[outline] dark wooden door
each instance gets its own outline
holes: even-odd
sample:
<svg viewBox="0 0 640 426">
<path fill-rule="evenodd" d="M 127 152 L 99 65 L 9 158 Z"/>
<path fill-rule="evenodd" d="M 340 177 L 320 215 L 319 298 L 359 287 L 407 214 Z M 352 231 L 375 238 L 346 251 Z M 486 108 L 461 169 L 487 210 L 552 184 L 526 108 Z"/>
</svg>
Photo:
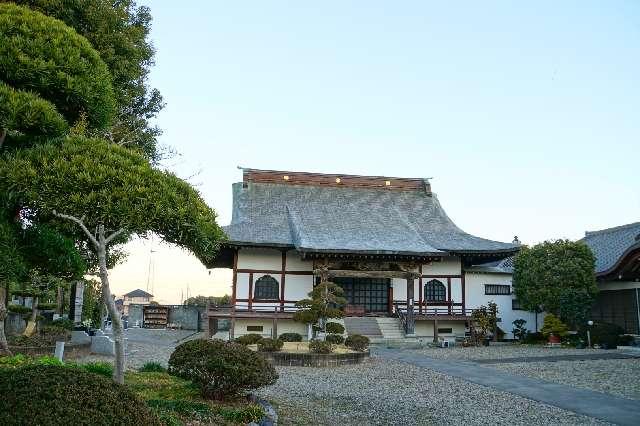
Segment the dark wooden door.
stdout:
<svg viewBox="0 0 640 426">
<path fill-rule="evenodd" d="M 350 305 L 363 307 L 366 313 L 386 313 L 388 309 L 390 279 L 368 278 L 336 277 L 331 280 L 344 289 L 344 296 Z"/>
</svg>

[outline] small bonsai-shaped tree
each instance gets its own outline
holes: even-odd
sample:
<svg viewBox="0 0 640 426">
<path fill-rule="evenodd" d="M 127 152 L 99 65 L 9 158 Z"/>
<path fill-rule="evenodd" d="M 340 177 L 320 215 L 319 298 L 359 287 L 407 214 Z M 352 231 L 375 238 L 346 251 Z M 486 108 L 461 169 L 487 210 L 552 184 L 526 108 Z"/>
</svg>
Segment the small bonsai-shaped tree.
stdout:
<svg viewBox="0 0 640 426">
<path fill-rule="evenodd" d="M 498 311 L 496 303 L 490 301 L 486 306 L 482 305 L 473 311 L 472 316 L 472 333 L 476 345 L 480 344 L 490 333 L 495 337 L 497 337 L 497 315 Z"/>
<path fill-rule="evenodd" d="M 543 325 L 541 329 L 542 334 L 546 337 L 556 336 L 558 339 L 567 335 L 568 329 L 567 325 L 562 322 L 558 317 L 552 314 L 547 314 L 544 319 Z"/>
<path fill-rule="evenodd" d="M 319 284 L 309 293 L 310 299 L 304 299 L 296 302 L 296 306 L 300 309 L 294 314 L 293 320 L 312 325 L 318 324 L 319 328 L 326 334 L 326 330 L 327 320 L 331 318 L 342 318 L 344 315 L 343 308 L 347 301 L 343 296 L 344 293 L 342 288 L 333 282 L 325 281 Z"/>
<path fill-rule="evenodd" d="M 518 341 L 522 341 L 524 340 L 526 336 L 527 330 L 525 326 L 526 322 L 526 320 L 522 319 L 516 319 L 516 320 L 512 322 L 512 323 L 514 327 L 512 331 L 514 338 L 518 340 Z"/>
</svg>

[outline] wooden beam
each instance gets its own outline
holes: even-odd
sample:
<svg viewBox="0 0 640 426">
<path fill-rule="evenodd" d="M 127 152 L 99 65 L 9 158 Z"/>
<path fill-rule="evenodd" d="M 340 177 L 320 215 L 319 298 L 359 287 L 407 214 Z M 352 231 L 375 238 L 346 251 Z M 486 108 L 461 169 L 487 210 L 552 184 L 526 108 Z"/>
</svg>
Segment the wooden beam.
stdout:
<svg viewBox="0 0 640 426">
<path fill-rule="evenodd" d="M 420 315 L 422 312 L 423 306 L 423 278 L 422 274 L 423 272 L 423 268 L 422 264 L 420 264 L 418 273 L 420 274 L 418 281 L 419 285 L 419 311 Z"/>
<path fill-rule="evenodd" d="M 237 269 L 237 273 L 251 273 L 262 274 L 277 275 L 281 274 L 282 270 L 281 269 L 277 270 L 265 269 L 249 269 L 243 268 L 245 269 Z M 312 271 L 285 271 L 289 275 L 312 275 L 315 273 Z"/>
<path fill-rule="evenodd" d="M 466 313 L 466 309 L 465 300 L 466 296 L 465 295 L 466 291 L 465 284 L 465 277 L 464 272 L 461 276 L 461 287 L 462 299 L 461 301 L 463 313 L 467 314 Z"/>
<path fill-rule="evenodd" d="M 451 294 L 451 287 L 452 289 L 451 283 L 451 279 L 449 276 L 447 279 L 447 300 L 449 303 L 449 314 L 451 314 L 451 301 L 452 303 Z"/>
<path fill-rule="evenodd" d="M 328 278 L 339 277 L 368 278 L 384 278 L 389 279 L 398 278 L 409 279 L 419 278 L 418 272 L 404 271 L 372 271 L 350 270 L 327 270 L 317 269 L 313 272 L 317 275 L 327 274 Z"/>
</svg>

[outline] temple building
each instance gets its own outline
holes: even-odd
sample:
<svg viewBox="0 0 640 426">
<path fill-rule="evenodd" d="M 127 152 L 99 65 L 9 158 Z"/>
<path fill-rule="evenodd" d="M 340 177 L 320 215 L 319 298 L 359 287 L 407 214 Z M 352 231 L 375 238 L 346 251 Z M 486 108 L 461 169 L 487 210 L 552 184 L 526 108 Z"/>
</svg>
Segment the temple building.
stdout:
<svg viewBox="0 0 640 426">
<path fill-rule="evenodd" d="M 592 320 L 613 323 L 619 325 L 628 334 L 640 334 L 640 222 L 586 233 L 583 241 L 590 247 L 596 258 L 596 277 L 600 291 L 592 310 Z"/>
<path fill-rule="evenodd" d="M 534 329 L 535 314 L 519 310 L 512 296 L 510 258 L 519 250 L 519 244 L 493 241 L 468 234 L 456 226 L 441 206 L 428 181 L 424 179 L 308 173 L 243 169 L 243 180 L 233 185 L 233 210 L 231 224 L 224 228 L 228 238 L 213 267 L 233 269 L 232 306 L 209 309 L 210 328 L 215 330 L 218 319 L 231 319 L 230 338 L 249 333 L 277 336 L 285 332 L 296 332 L 308 337 L 308 326 L 292 321 L 296 301 L 303 300 L 322 277 L 343 287 L 347 301 L 344 322 L 348 333 L 358 333 L 381 338 L 415 336 L 433 339 L 463 337 L 473 309 L 492 300 L 499 305 L 500 328 L 510 336 L 513 320 L 520 318 L 527 320 L 527 328 Z"/>
</svg>

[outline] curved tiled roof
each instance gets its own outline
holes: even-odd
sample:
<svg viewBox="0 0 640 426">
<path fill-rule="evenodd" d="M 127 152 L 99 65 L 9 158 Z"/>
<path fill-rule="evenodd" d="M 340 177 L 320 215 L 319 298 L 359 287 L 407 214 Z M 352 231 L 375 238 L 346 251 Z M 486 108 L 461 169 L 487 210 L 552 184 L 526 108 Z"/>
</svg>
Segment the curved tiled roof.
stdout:
<svg viewBox="0 0 640 426">
<path fill-rule="evenodd" d="M 499 260 L 480 264 L 465 268 L 465 271 L 474 272 L 494 273 L 505 274 L 513 274 L 514 270 L 514 256 L 511 256 L 504 259 Z"/>
<path fill-rule="evenodd" d="M 640 222 L 629 224 L 607 229 L 597 231 L 587 232 L 582 240 L 590 247 L 596 258 L 596 274 L 602 274 L 611 271 L 622 257 L 630 251 L 640 247 Z"/>
<path fill-rule="evenodd" d="M 224 228 L 231 244 L 244 245 L 285 246 L 294 247 L 303 252 L 346 252 L 380 254 L 443 255 L 453 252 L 460 253 L 510 253 L 517 250 L 517 245 L 488 240 L 465 233 L 454 224 L 444 211 L 434 194 L 424 190 L 393 190 L 375 188 L 301 185 L 245 181 L 233 185 L 233 222 Z"/>
</svg>

